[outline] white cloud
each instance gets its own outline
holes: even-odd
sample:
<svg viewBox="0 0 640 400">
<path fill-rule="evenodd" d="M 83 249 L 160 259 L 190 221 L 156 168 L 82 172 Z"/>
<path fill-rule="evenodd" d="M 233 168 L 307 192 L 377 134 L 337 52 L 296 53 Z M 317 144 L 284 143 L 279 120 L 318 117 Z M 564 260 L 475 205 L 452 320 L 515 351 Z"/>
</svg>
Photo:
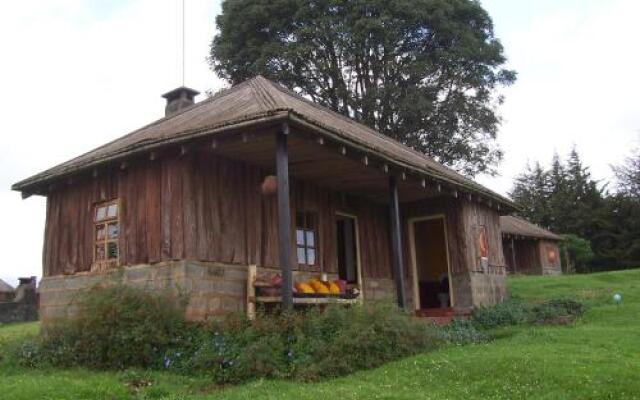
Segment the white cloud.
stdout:
<svg viewBox="0 0 640 400">
<path fill-rule="evenodd" d="M 502 176 L 497 178 L 481 178 L 479 181 L 505 193 L 511 186 L 513 177 L 522 171 L 528 161 L 549 162 L 554 151 L 564 155 L 575 144 L 596 178 L 606 180 L 611 178 L 610 164 L 619 163 L 637 139 L 640 128 L 640 103 L 637 99 L 640 89 L 640 54 L 637 50 L 640 27 L 636 20 L 640 10 L 640 2 L 626 0 L 601 2 L 588 1 L 575 3 L 555 2 L 554 7 L 544 7 L 541 14 L 530 2 L 529 18 L 516 24 L 505 23 L 510 29 L 501 30 L 501 20 L 495 20 L 496 27 L 505 47 L 511 66 L 519 72 L 519 78 L 514 86 L 506 90 L 506 102 L 501 110 L 505 120 L 498 138 L 507 155 L 501 167 Z M 496 2 L 485 3 L 491 14 L 500 7 L 502 17 L 509 13 L 508 8 L 523 7 L 523 2 Z"/>
<path fill-rule="evenodd" d="M 39 1 L 3 2 L 0 6 L 0 46 L 2 53 L 0 72 L 2 131 L 0 168 L 0 220 L 4 229 L 0 230 L 0 250 L 3 257 L 0 278 L 15 283 L 18 276 L 40 275 L 45 202 L 41 196 L 22 201 L 18 193 L 9 191 L 9 186 L 17 181 L 96 147 L 162 116 L 164 111 L 164 101 L 159 95 L 181 85 L 181 0 L 161 1 L 145 0 L 110 2 L 71 0 L 43 0 Z M 186 84 L 201 91 L 222 86 L 205 62 L 209 43 L 214 33 L 214 18 L 219 9 L 219 3 L 205 0 L 186 0 Z"/>
</svg>

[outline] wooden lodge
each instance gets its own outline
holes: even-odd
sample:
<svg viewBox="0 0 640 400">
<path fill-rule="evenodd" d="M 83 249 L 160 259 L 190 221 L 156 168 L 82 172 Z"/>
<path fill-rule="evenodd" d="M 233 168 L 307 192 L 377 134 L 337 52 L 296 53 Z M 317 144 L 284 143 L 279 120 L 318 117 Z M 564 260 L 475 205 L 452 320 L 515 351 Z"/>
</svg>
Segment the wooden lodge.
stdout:
<svg viewBox="0 0 640 400">
<path fill-rule="evenodd" d="M 562 237 L 520 218 L 512 216 L 502 216 L 500 220 L 503 240 L 504 255 L 508 272 L 514 274 L 535 274 L 539 275 L 556 274 L 561 274 L 562 270 L 559 244 Z"/>
<path fill-rule="evenodd" d="M 340 278 L 359 290 L 359 301 L 391 299 L 403 307 L 415 310 L 445 309 L 463 313 L 478 305 L 494 304 L 505 297 L 506 270 L 499 216 L 515 210 L 511 201 L 415 151 L 352 120 L 313 103 L 264 78 L 256 77 L 203 101 L 194 104 L 195 91 L 182 87 L 166 94 L 166 117 L 69 161 L 13 185 L 23 196 L 40 195 L 48 197 L 43 255 L 43 277 L 40 288 L 41 314 L 44 321 L 70 313 L 76 292 L 102 281 L 116 280 L 152 290 L 173 290 L 188 294 L 187 316 L 199 321 L 232 311 L 250 310 L 251 288 L 246 284 L 251 267 L 259 273 L 281 273 L 283 282 L 279 301 L 295 304 L 292 283 L 325 273 L 331 279 Z"/>
</svg>

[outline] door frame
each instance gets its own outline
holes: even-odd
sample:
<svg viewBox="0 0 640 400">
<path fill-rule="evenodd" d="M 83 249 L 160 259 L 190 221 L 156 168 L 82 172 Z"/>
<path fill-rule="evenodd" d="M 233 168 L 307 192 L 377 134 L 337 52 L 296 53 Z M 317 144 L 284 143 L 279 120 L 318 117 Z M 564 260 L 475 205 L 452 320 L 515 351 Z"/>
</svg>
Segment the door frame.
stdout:
<svg viewBox="0 0 640 400">
<path fill-rule="evenodd" d="M 360 289 L 360 298 L 362 299 L 364 295 L 361 263 L 360 246 L 359 227 L 358 218 L 356 215 L 341 211 L 336 211 L 335 214 L 336 217 L 340 216 L 341 217 L 350 218 L 354 220 L 355 239 L 356 251 L 356 266 L 357 284 Z M 338 268 L 337 250 L 336 251 L 336 268 L 339 272 Z M 336 240 L 336 246 L 337 244 L 337 231 L 334 235 L 334 240 Z M 335 217 L 333 223 L 336 224 L 337 220 Z"/>
<path fill-rule="evenodd" d="M 450 260 L 448 235 L 447 226 L 447 220 L 445 214 L 439 213 L 441 214 L 436 214 L 413 217 L 408 219 L 410 254 L 411 259 L 413 295 L 414 301 L 414 310 L 420 310 L 420 301 L 419 284 L 417 270 L 417 262 L 415 236 L 415 230 L 414 226 L 416 222 L 419 222 L 438 219 L 442 219 L 443 223 L 447 266 L 447 271 L 449 284 L 450 304 L 451 308 L 455 306 L 455 301 L 453 289 Z"/>
</svg>

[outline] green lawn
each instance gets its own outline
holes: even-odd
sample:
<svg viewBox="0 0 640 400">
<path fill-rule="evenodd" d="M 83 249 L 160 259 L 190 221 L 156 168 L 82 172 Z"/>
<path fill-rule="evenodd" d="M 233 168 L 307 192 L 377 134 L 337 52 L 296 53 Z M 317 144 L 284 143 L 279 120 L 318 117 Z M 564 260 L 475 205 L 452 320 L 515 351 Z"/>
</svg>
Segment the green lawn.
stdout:
<svg viewBox="0 0 640 400">
<path fill-rule="evenodd" d="M 0 360 L 0 399 L 145 399 L 149 398 L 188 399 L 360 399 L 640 399 L 640 270 L 577 276 L 512 278 L 509 283 L 511 293 L 528 301 L 535 301 L 562 296 L 578 297 L 585 300 L 590 307 L 583 319 L 572 326 L 525 326 L 494 331 L 495 340 L 488 344 L 450 347 L 391 363 L 375 370 L 358 373 L 344 378 L 313 384 L 276 381 L 259 381 L 241 386 L 218 389 L 203 378 L 187 378 L 170 374 L 137 372 L 99 373 L 82 370 L 24 370 Z M 0 352 L 4 343 L 37 333 L 38 324 L 20 324 L 0 327 Z M 126 385 L 127 379 L 136 374 L 145 376 L 153 382 L 151 386 L 138 391 Z M 611 299 L 614 292 L 622 293 L 623 303 L 619 306 L 613 305 Z"/>
</svg>

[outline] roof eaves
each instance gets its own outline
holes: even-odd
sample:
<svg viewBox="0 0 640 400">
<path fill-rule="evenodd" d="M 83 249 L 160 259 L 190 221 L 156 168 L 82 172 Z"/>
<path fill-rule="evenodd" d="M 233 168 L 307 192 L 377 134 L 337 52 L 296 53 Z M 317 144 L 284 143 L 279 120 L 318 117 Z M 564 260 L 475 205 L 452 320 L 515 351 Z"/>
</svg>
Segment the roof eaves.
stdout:
<svg viewBox="0 0 640 400">
<path fill-rule="evenodd" d="M 425 164 L 420 166 L 412 164 L 399 160 L 383 148 L 372 146 L 368 146 L 362 143 L 357 143 L 341 134 L 341 132 L 330 127 L 308 118 L 292 109 L 291 111 L 291 118 L 292 122 L 306 125 L 321 131 L 326 135 L 357 148 L 364 152 L 373 152 L 380 156 L 389 162 L 398 165 L 402 168 L 418 173 L 426 174 L 436 179 L 449 184 L 458 188 L 480 193 L 515 210 L 519 209 L 512 201 L 470 180 L 463 178 L 474 184 L 473 185 L 453 179 L 434 169 Z"/>
<path fill-rule="evenodd" d="M 171 136 L 151 141 L 144 141 L 131 146 L 122 151 L 65 168 L 64 165 L 72 161 L 70 160 L 12 185 L 11 189 L 16 191 L 27 192 L 37 186 L 56 180 L 63 179 L 68 176 L 87 169 L 97 167 L 112 162 L 125 160 L 129 157 L 167 145 L 180 143 L 197 139 L 229 130 L 237 129 L 267 122 L 274 122 L 280 120 L 286 120 L 290 112 L 287 108 L 262 113 L 254 114 L 220 124 L 177 133 Z"/>
</svg>

